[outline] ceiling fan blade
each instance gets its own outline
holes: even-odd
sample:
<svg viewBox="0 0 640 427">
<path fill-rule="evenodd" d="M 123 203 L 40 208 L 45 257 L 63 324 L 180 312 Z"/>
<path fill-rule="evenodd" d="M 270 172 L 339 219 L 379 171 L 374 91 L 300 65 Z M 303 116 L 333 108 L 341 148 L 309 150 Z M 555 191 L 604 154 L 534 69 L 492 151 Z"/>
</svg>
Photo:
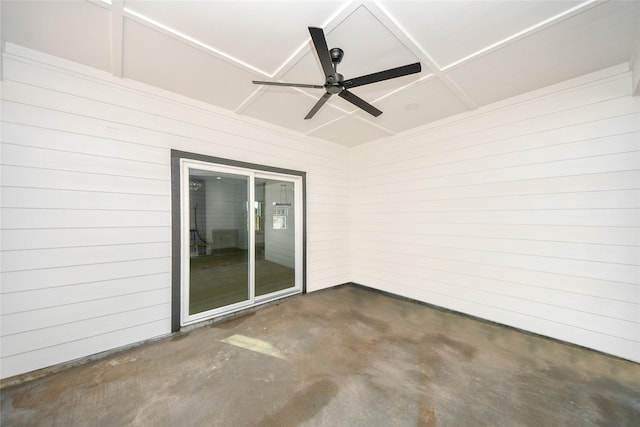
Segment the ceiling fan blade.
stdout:
<svg viewBox="0 0 640 427">
<path fill-rule="evenodd" d="M 386 80 L 421 72 L 421 65 L 418 61 L 418 63 L 411 64 L 375 73 L 346 80 L 342 83 L 345 88 L 351 88 L 364 85 Z"/>
<path fill-rule="evenodd" d="M 317 102 L 305 117 L 304 120 L 310 119 L 314 116 L 319 109 L 324 105 L 331 96 L 331 94 L 329 93 L 325 93 Z"/>
<path fill-rule="evenodd" d="M 354 94 L 345 89 L 339 93 L 339 96 L 374 116 L 377 117 L 382 114 L 382 112 L 370 104 L 358 97 Z"/>
<path fill-rule="evenodd" d="M 279 86 L 292 87 L 309 88 L 322 89 L 325 87 L 321 85 L 304 84 L 292 83 L 275 82 L 261 81 L 252 81 L 252 83 L 257 84 L 264 85 Z"/>
<path fill-rule="evenodd" d="M 308 27 L 311 37 L 313 42 L 324 73 L 326 78 L 333 77 L 334 81 L 336 79 L 335 72 L 333 67 L 331 58 L 324 33 L 321 28 L 313 27 Z"/>
</svg>

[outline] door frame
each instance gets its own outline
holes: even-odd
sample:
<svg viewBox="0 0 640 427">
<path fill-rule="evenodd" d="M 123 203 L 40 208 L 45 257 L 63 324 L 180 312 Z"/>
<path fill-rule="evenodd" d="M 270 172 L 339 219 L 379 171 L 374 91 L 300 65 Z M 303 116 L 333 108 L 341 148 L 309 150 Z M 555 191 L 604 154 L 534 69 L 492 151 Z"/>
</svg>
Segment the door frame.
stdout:
<svg viewBox="0 0 640 427">
<path fill-rule="evenodd" d="M 251 171 L 257 175 L 262 173 L 273 174 L 272 178 L 285 177 L 295 178 L 300 181 L 301 200 L 299 212 L 301 235 L 297 242 L 301 242 L 295 250 L 301 252 L 301 263 L 300 272 L 296 271 L 296 276 L 301 275 L 301 291 L 294 294 L 306 293 L 306 172 L 263 165 L 176 150 L 171 150 L 171 188 L 172 222 L 171 231 L 172 241 L 171 278 L 172 283 L 171 314 L 171 332 L 178 332 L 183 325 L 183 313 L 184 305 L 182 300 L 183 260 L 185 256 L 183 240 L 183 201 L 185 197 L 183 190 L 181 164 L 183 160 L 198 162 L 226 168 L 230 167 L 247 171 Z M 251 304 L 243 303 L 234 308 L 236 311 L 292 295 L 291 291 L 275 295 L 271 298 L 255 298 L 251 289 Z M 219 315 L 229 314 L 229 311 L 222 310 Z M 189 323 L 206 320 L 211 317 L 206 317 Z M 250 242 L 254 241 L 253 236 L 250 232 Z M 250 243 L 251 254 L 253 250 Z M 250 231 L 254 228 L 250 226 Z"/>
</svg>

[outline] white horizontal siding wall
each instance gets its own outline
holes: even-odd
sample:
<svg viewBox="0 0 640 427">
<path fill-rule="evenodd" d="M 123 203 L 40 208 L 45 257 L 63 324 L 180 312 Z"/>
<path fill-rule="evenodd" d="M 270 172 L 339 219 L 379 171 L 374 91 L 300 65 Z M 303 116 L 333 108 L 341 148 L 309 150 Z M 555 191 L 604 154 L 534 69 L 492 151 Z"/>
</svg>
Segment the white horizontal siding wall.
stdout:
<svg viewBox="0 0 640 427">
<path fill-rule="evenodd" d="M 264 127 L 200 103 L 7 43 L 3 59 L 1 175 L 1 374 L 4 378 L 164 334 L 170 332 L 170 224 L 170 149 L 174 149 L 307 172 L 308 210 L 308 290 L 315 290 L 349 281 L 348 215 L 349 193 L 347 148 Z"/>
<path fill-rule="evenodd" d="M 433 124 L 407 136 L 378 141 L 352 149 L 352 252 L 352 277 L 355 282 L 634 360 L 640 362 L 640 99 L 631 96 L 631 74 L 626 66 L 618 66 Z"/>
</svg>

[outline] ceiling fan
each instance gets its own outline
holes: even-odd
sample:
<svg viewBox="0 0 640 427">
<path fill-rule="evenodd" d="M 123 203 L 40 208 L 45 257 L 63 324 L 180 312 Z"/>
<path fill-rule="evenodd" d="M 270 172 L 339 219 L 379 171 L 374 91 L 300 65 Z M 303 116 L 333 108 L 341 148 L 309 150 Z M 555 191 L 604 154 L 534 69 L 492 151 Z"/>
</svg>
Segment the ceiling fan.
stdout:
<svg viewBox="0 0 640 427">
<path fill-rule="evenodd" d="M 337 72 L 337 66 L 342 60 L 344 53 L 342 49 L 338 48 L 328 49 L 323 29 L 315 27 L 308 27 L 313 42 L 326 79 L 325 85 L 319 85 L 261 81 L 253 81 L 254 84 L 320 89 L 325 89 L 325 93 L 317 102 L 304 118 L 310 120 L 332 95 L 337 94 L 342 98 L 372 115 L 376 117 L 383 113 L 370 104 L 349 91 L 349 89 L 360 86 L 416 73 L 421 72 L 421 66 L 419 62 L 379 72 L 345 80 L 343 76 Z"/>
</svg>

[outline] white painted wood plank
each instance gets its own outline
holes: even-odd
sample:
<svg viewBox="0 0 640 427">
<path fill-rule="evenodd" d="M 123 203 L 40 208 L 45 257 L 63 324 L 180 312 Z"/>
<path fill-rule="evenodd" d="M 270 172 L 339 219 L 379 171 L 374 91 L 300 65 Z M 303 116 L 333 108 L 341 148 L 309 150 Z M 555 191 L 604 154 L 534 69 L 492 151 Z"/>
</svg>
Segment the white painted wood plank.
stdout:
<svg viewBox="0 0 640 427">
<path fill-rule="evenodd" d="M 558 339 L 592 348 L 611 354 L 615 354 L 630 360 L 636 360 L 640 346 L 638 342 L 615 337 L 597 332 L 584 328 L 576 327 L 523 314 L 516 309 L 498 307 L 479 303 L 469 300 L 431 293 L 427 293 L 420 288 L 390 286 L 379 282 L 377 284 L 381 289 L 389 291 L 385 287 L 397 290 L 399 294 L 406 295 L 419 300 L 432 299 L 434 304 L 445 307 L 449 307 L 455 310 L 485 319 L 509 325 L 546 336 L 553 336 Z"/>
<path fill-rule="evenodd" d="M 107 245 L 49 249 L 40 249 L 5 251 L 2 252 L 3 261 L 2 268 L 5 272 L 53 268 L 102 263 L 109 263 L 141 259 L 169 257 L 172 252 L 168 241 L 160 243 L 141 243 L 121 245 Z"/>
<path fill-rule="evenodd" d="M 132 122 L 131 120 L 117 121 L 122 118 L 106 121 L 99 115 L 86 116 L 86 114 L 69 112 L 63 109 L 45 108 L 41 106 L 34 106 L 19 101 L 6 99 L 2 102 L 9 114 L 4 115 L 3 120 L 23 126 L 28 125 L 89 136 L 93 138 L 107 138 L 128 143 L 165 147 L 169 146 L 186 151 L 194 151 L 193 146 L 199 146 L 201 151 L 204 145 L 216 140 L 216 152 L 211 154 L 221 157 L 235 158 L 252 156 L 248 161 L 259 163 L 265 158 L 272 158 L 271 163 L 295 170 L 298 159 L 294 154 L 297 148 L 306 146 L 302 144 L 290 145 L 286 147 L 275 147 L 270 143 L 263 140 L 250 139 L 245 136 L 231 134 L 215 127 L 186 124 L 182 122 L 176 122 L 170 117 L 148 117 L 145 123 Z M 334 173 L 340 170 L 333 161 L 328 163 L 320 157 L 311 156 L 306 159 L 307 164 L 318 165 Z M 161 127 L 157 123 L 164 123 Z M 132 114 L 126 113 L 126 117 Z"/>
<path fill-rule="evenodd" d="M 9 102 L 29 104 L 36 98 L 38 108 L 54 112 L 60 112 L 67 116 L 72 115 L 89 119 L 97 118 L 109 123 L 116 123 L 148 129 L 155 129 L 160 132 L 168 134 L 183 134 L 194 133 L 202 135 L 206 130 L 198 128 L 190 124 L 167 117 L 161 117 L 141 111 L 98 101 L 85 97 L 75 96 L 30 85 L 6 84 L 3 90 L 3 99 Z"/>
<path fill-rule="evenodd" d="M 540 271 L 606 280 L 616 281 L 633 284 L 640 284 L 640 266 L 634 265 L 606 263 L 532 255 L 527 255 L 503 253 L 497 253 L 461 248 L 406 247 L 389 243 L 384 246 L 387 253 L 395 255 L 399 258 L 411 255 L 421 257 L 440 257 L 451 260 L 476 262 L 501 266 L 535 270 Z M 355 244 L 354 249 L 358 249 L 361 245 Z"/>
<path fill-rule="evenodd" d="M 518 282 L 518 276 L 514 275 L 512 279 L 501 276 L 497 278 L 485 277 L 474 273 L 474 265 L 467 265 L 469 269 L 464 269 L 464 264 L 460 262 L 457 269 L 441 269 L 441 263 L 436 263 L 425 261 L 421 266 L 413 265 L 404 265 L 396 263 L 385 263 L 380 260 L 372 260 L 368 269 L 370 274 L 374 274 L 378 277 L 390 281 L 400 281 L 406 283 L 419 283 L 433 281 L 449 287 L 452 295 L 458 294 L 465 295 L 467 289 L 473 289 L 490 295 L 506 296 L 526 301 L 531 301 L 559 308 L 565 308 L 572 311 L 584 312 L 606 317 L 633 322 L 640 324 L 640 299 L 636 302 L 617 300 L 609 298 L 608 287 L 611 283 L 606 284 L 602 283 L 598 291 L 607 297 L 588 295 L 582 289 L 575 287 L 571 291 L 553 288 L 551 283 L 527 284 Z M 634 292 L 640 291 L 640 287 L 636 285 L 613 284 L 624 298 L 628 298 Z M 564 279 L 556 275 L 554 279 L 558 281 Z"/>
<path fill-rule="evenodd" d="M 50 169 L 106 175 L 135 177 L 162 180 L 166 179 L 167 165 L 151 163 L 140 160 L 115 159 L 107 157 L 74 153 L 52 149 L 46 149 L 29 147 L 5 143 L 3 147 L 3 164 L 7 165 L 40 169 Z"/>
<path fill-rule="evenodd" d="M 535 255 L 539 256 L 592 261 L 596 262 L 640 265 L 640 245 L 631 247 L 620 245 L 596 245 L 585 243 L 553 242 L 529 240 L 517 240 L 505 238 L 495 238 L 464 236 L 443 236 L 431 235 L 426 240 L 424 235 L 406 234 L 399 236 L 381 232 L 379 238 L 367 240 L 372 243 L 376 243 L 380 246 L 387 246 L 390 250 L 396 245 L 402 248 L 407 248 L 412 251 L 418 251 L 420 247 L 433 248 L 464 249 L 509 254 Z M 359 232 L 356 240 L 363 234 Z"/>
<path fill-rule="evenodd" d="M 587 330 L 630 341 L 638 341 L 637 333 L 638 323 L 606 317 L 580 311 L 529 301 L 523 305 L 521 299 L 494 293 L 489 293 L 467 287 L 456 287 L 446 283 L 441 283 L 428 279 L 421 287 L 427 292 L 454 298 L 460 296 L 468 301 L 484 301 L 484 304 L 494 307 L 502 308 L 517 307 L 518 313 L 528 316 Z"/>
<path fill-rule="evenodd" d="M 74 133 L 53 129 L 36 127 L 18 123 L 4 122 L 2 124 L 2 140 L 7 143 L 46 149 L 54 149 L 97 156 L 133 160 L 144 160 L 145 162 L 168 165 L 170 160 L 166 153 L 166 149 L 149 145 L 146 140 L 140 143 L 124 141 L 110 137 L 97 137 L 79 133 Z"/>
<path fill-rule="evenodd" d="M 414 272 L 416 280 L 427 277 L 423 270 L 434 271 L 441 271 L 451 274 L 465 274 L 470 276 L 469 282 L 473 282 L 476 278 L 501 281 L 539 288 L 544 292 L 549 289 L 572 294 L 576 294 L 634 304 L 640 304 L 640 296 L 638 292 L 638 285 L 607 280 L 535 270 L 531 268 L 522 268 L 477 262 L 473 260 L 456 260 L 439 257 L 408 256 L 404 258 L 389 256 L 381 249 L 367 251 L 361 260 L 355 260 L 353 264 L 358 275 L 369 275 L 367 266 L 376 265 L 389 271 L 383 277 L 390 282 L 402 283 L 395 274 L 400 271 Z"/>
<path fill-rule="evenodd" d="M 166 318 L 168 312 L 169 304 L 160 304 L 155 306 L 142 308 L 89 319 L 83 319 L 78 321 L 17 334 L 5 335 L 0 339 L 0 345 L 3 350 L 3 357 L 21 354 L 57 345 L 63 342 L 82 340 L 87 338 L 134 327 L 142 323 L 147 323 Z"/>
<path fill-rule="evenodd" d="M 170 195 L 116 193 L 81 190 L 50 189 L 23 187 L 2 187 L 2 206 L 9 208 L 34 208 L 57 209 L 93 209 L 116 210 L 124 208 L 132 210 L 145 210 L 168 211 L 170 207 Z"/>
<path fill-rule="evenodd" d="M 116 296 L 110 298 L 96 299 L 74 304 L 69 304 L 9 314 L 3 314 L 1 318 L 3 327 L 3 334 L 7 336 L 31 332 L 56 326 L 61 326 L 76 322 L 80 322 L 111 315 L 162 305 L 170 304 L 170 289 L 166 288 Z"/>
<path fill-rule="evenodd" d="M 387 180 L 380 182 L 369 182 L 366 186 L 378 186 L 382 191 L 391 192 L 396 188 L 419 190 L 436 187 L 487 184 L 504 181 L 544 179 L 551 177 L 563 177 L 575 175 L 596 174 L 623 171 L 637 171 L 640 163 L 640 150 L 632 152 L 578 157 L 572 159 L 547 162 L 528 163 L 524 162 L 516 165 L 504 164 L 499 166 L 490 165 L 484 170 L 431 175 L 428 171 L 420 173 L 420 171 L 399 171 L 393 180 Z"/>
<path fill-rule="evenodd" d="M 180 128 L 183 134 L 172 128 L 163 133 L 156 125 L 148 127 L 132 125 L 54 110 L 3 100 L 2 104 L 4 121 L 25 126 L 32 126 L 98 138 L 106 138 L 133 143 L 144 144 L 193 152 L 224 158 L 239 159 L 252 163 L 263 164 L 267 163 L 275 167 L 299 170 L 301 165 L 300 159 L 291 152 L 292 144 L 286 150 L 282 147 L 274 149 L 270 144 L 242 136 L 222 132 L 220 128 L 213 128 L 197 126 Z M 334 177 L 336 172 L 346 172 L 346 169 L 338 169 L 335 162 L 322 162 L 320 168 L 326 170 Z M 323 159 L 312 156 L 304 158 L 304 164 L 308 167 L 317 166 Z"/>
<path fill-rule="evenodd" d="M 77 64 L 59 64 L 53 65 L 49 62 L 45 68 L 41 62 L 27 57 L 34 53 L 29 51 L 25 56 L 20 56 L 13 52 L 8 57 L 5 67 L 7 72 L 6 83 L 34 85 L 54 91 L 146 113 L 160 117 L 219 130 L 233 138 L 250 138 L 262 141 L 276 149 L 285 149 L 297 156 L 307 154 L 311 159 L 320 158 L 319 164 L 340 164 L 348 148 L 307 138 L 302 139 L 293 133 L 282 134 L 282 131 L 266 127 L 257 121 L 239 119 L 226 111 L 195 100 L 165 92 L 159 92 L 149 86 L 131 81 L 115 80 L 108 74 L 88 75 L 86 69 L 79 73 L 69 68 L 76 68 Z M 297 137 L 293 147 L 285 141 Z M 42 59 L 48 62 L 50 58 Z"/>
<path fill-rule="evenodd" d="M 635 183 L 640 182 L 640 170 L 631 170 L 629 171 L 615 171 L 607 173 L 587 174 L 568 176 L 558 176 L 546 177 L 528 180 L 508 180 L 500 182 L 476 184 L 443 186 L 439 188 L 431 187 L 418 190 L 414 188 L 408 189 L 408 185 L 396 186 L 389 190 L 384 190 L 377 186 L 367 186 L 356 181 L 359 186 L 359 190 L 353 197 L 360 202 L 375 201 L 379 202 L 396 203 L 409 197 L 413 200 L 420 201 L 466 198 L 476 199 L 485 197 L 523 195 L 532 194 L 573 193 L 596 191 L 638 189 Z M 374 197 L 383 195 L 384 199 L 378 200 Z M 353 208 L 357 210 L 360 206 L 358 202 Z"/>
<path fill-rule="evenodd" d="M 544 139 L 548 133 L 562 135 L 568 132 L 573 135 L 570 139 L 589 138 L 592 134 L 585 129 L 597 129 L 600 134 L 624 133 L 636 128 L 633 120 L 624 120 L 625 125 L 611 126 L 608 130 L 599 125 L 600 121 L 616 120 L 627 115 L 634 116 L 640 111 L 635 101 L 627 95 L 576 108 L 569 108 L 557 113 L 547 112 L 531 118 L 524 119 L 511 116 L 510 112 L 496 113 L 479 120 L 485 124 L 474 130 L 475 124 L 463 119 L 457 126 L 439 128 L 432 132 L 418 133 L 393 142 L 394 150 L 383 157 L 379 154 L 386 151 L 386 147 L 389 143 L 374 142 L 367 145 L 367 150 L 359 153 L 357 147 L 354 153 L 361 161 L 375 166 L 406 159 L 417 150 L 419 155 L 470 148 L 498 141 L 505 142 L 511 140 L 517 141 L 532 136 Z"/>
<path fill-rule="evenodd" d="M 593 342 L 622 341 L 629 343 L 638 344 L 637 339 L 628 339 L 590 329 L 591 324 L 576 326 L 566 322 L 566 319 L 552 320 L 540 317 L 535 314 L 525 313 L 520 310 L 518 305 L 503 305 L 493 304 L 493 300 L 483 303 L 465 294 L 450 295 L 438 292 L 438 289 L 433 289 L 407 284 L 400 287 L 392 287 L 402 290 L 402 294 L 407 294 L 418 299 L 424 299 L 426 295 L 437 301 L 436 305 L 454 307 L 452 309 L 501 323 L 498 319 L 507 319 L 508 323 L 517 327 L 537 333 L 541 333 L 545 335 L 552 335 L 548 332 L 556 329 L 572 330 L 578 335 L 583 334 L 588 335 L 592 342 L 588 343 L 582 341 L 581 345 L 593 346 Z M 633 335 L 638 325 L 627 322 L 621 324 L 624 332 Z M 372 277 L 382 289 L 390 286 Z M 561 338 L 568 341 L 566 337 Z"/>
<path fill-rule="evenodd" d="M 510 195 L 422 200 L 415 198 L 414 211 L 418 212 L 494 210 L 533 209 L 575 209 L 640 208 L 640 190 L 628 189 L 626 190 L 594 191 L 588 191 L 569 193 L 515 194 Z M 393 213 L 397 211 L 397 206 L 393 203 L 376 200 L 363 200 L 359 205 L 358 210 Z"/>
<path fill-rule="evenodd" d="M 584 243 L 588 244 L 638 246 L 640 239 L 640 228 L 579 226 L 516 224 L 452 224 L 448 223 L 434 224 L 428 223 L 414 224 L 396 223 L 386 223 L 382 226 L 375 223 L 369 223 L 353 232 L 354 239 L 361 239 L 366 242 L 368 236 L 383 234 L 422 235 L 424 241 L 428 241 L 433 236 L 464 236 L 538 241 Z"/>
<path fill-rule="evenodd" d="M 402 175 L 398 175 L 397 171 L 386 174 L 382 170 L 378 173 L 376 178 L 369 178 L 374 182 L 379 181 L 395 182 L 394 177 L 410 179 L 418 174 L 422 178 L 445 176 L 495 169 L 500 169 L 506 165 L 513 167 L 524 167 L 537 164 L 558 162 L 584 158 L 590 158 L 601 156 L 606 159 L 606 156 L 621 153 L 627 153 L 640 150 L 640 131 L 611 136 L 566 144 L 546 146 L 491 155 L 438 162 L 427 161 L 422 166 L 406 165 L 402 170 Z M 640 113 L 636 119 L 640 123 Z"/>
<path fill-rule="evenodd" d="M 1 272 L 2 293 L 27 291 L 37 289 L 46 289 L 61 286 L 84 284 L 118 279 L 142 277 L 155 274 L 168 274 L 170 270 L 170 258 L 158 258 L 129 260 L 120 262 L 104 263 L 89 265 L 80 265 L 47 269 L 18 271 L 14 272 Z"/>
<path fill-rule="evenodd" d="M 619 227 L 640 227 L 640 209 L 634 209 L 539 209 L 537 210 L 471 211 L 463 212 L 456 211 L 448 212 L 403 212 L 392 215 L 393 221 L 408 222 L 413 218 L 420 217 L 418 223 L 475 224 L 511 224 L 534 225 L 598 226 Z M 382 223 L 390 216 L 383 213 L 373 213 L 369 215 L 370 221 Z"/>
<path fill-rule="evenodd" d="M 106 210 L 37 209 L 7 208 L 2 208 L 3 226 L 7 229 L 67 228 L 92 227 L 96 228 L 105 227 L 139 227 L 150 226 L 155 227 L 166 226 L 169 222 L 170 212 L 162 211 Z"/>
<path fill-rule="evenodd" d="M 572 148 L 583 150 L 590 145 L 598 149 L 606 150 L 610 140 L 625 142 L 636 149 L 640 144 L 638 134 L 640 130 L 640 114 L 633 113 L 574 125 L 526 134 L 511 138 L 505 138 L 498 133 L 495 139 L 487 141 L 478 140 L 476 136 L 472 137 L 473 144 L 469 144 L 459 147 L 452 145 L 450 140 L 441 144 L 435 143 L 427 144 L 416 149 L 411 157 L 392 161 L 386 156 L 373 163 L 376 167 L 364 168 L 356 172 L 358 177 L 367 178 L 393 173 L 399 168 L 403 170 L 456 163 L 479 159 L 494 160 L 498 156 L 504 156 L 510 153 L 519 153 L 526 158 L 532 153 L 540 152 L 540 150 L 561 149 L 560 154 L 575 155 Z"/>
<path fill-rule="evenodd" d="M 92 336 L 84 339 L 62 342 L 52 346 L 2 358 L 1 375 L 5 378 L 33 370 L 34 366 L 39 367 L 49 366 L 70 361 L 87 355 L 104 351 L 168 334 L 170 330 L 170 318 L 164 318 L 98 335 Z"/>
<path fill-rule="evenodd" d="M 82 303 L 88 301 L 110 299 L 117 297 L 160 290 L 166 291 L 170 289 L 171 278 L 169 273 L 156 273 L 140 276 L 111 279 L 71 285 L 55 286 L 30 290 L 23 290 L 3 293 L 0 303 L 3 315 L 25 312 L 30 313 L 41 309 L 53 307 L 63 307 L 67 305 Z"/>
<path fill-rule="evenodd" d="M 122 227 L 120 228 L 75 228 L 53 229 L 49 228 L 37 229 L 0 230 L 1 247 L 2 251 L 37 249 L 42 249 L 111 245 L 137 244 L 144 243 L 161 243 L 170 244 L 170 227 Z"/>
<path fill-rule="evenodd" d="M 101 175 L 90 173 L 73 172 L 62 170 L 41 169 L 9 166 L 1 166 L 0 175 L 3 186 L 17 187 L 90 191 L 133 194 L 170 195 L 170 184 L 168 180 L 151 179 L 120 176 Z"/>
</svg>

